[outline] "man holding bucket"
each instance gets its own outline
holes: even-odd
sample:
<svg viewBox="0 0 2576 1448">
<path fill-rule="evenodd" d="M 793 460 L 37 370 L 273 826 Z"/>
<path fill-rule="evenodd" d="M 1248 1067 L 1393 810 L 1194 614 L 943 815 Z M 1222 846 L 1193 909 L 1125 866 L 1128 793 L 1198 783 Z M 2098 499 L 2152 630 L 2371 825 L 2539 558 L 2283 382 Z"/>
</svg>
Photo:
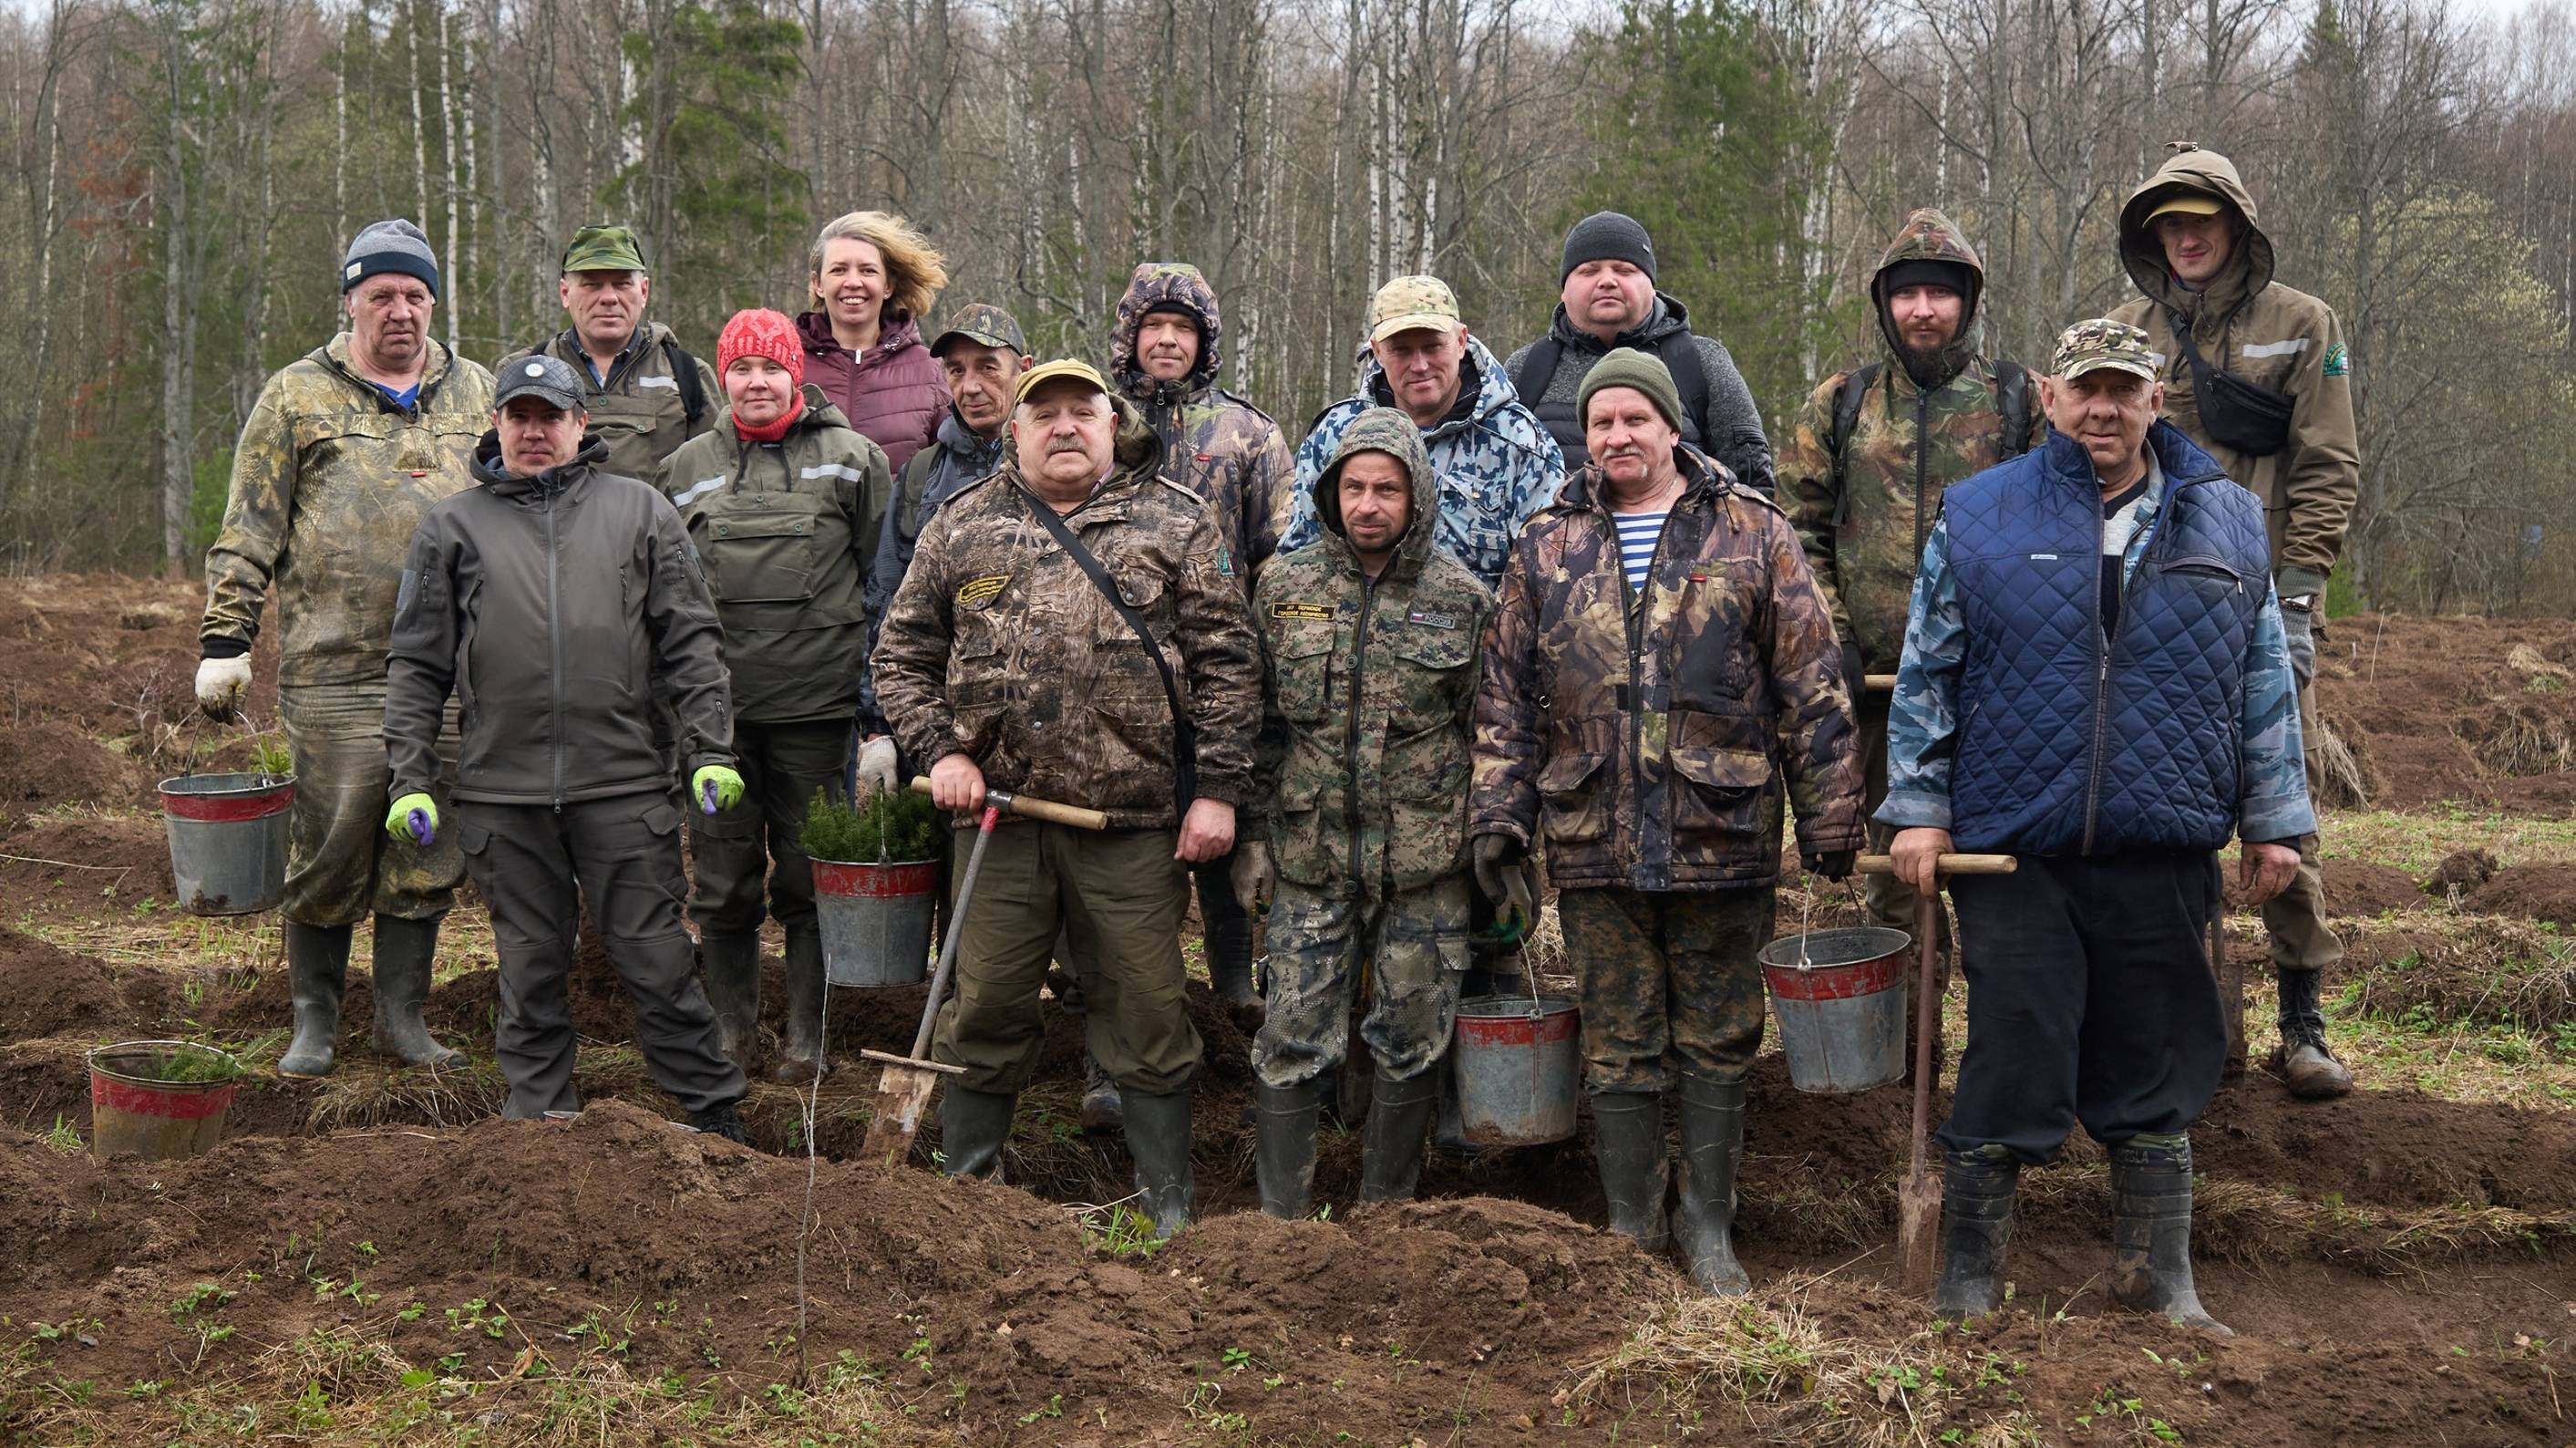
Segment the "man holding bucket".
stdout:
<svg viewBox="0 0 2576 1448">
<path fill-rule="evenodd" d="M 1732 1254 L 1733 1183 L 1742 1143 L 1745 1076 L 1759 1045 L 1766 1009 L 1757 952 L 1771 938 L 1785 796 L 1808 869 L 1840 879 L 1863 841 L 1860 768 L 1835 631 L 1794 529 L 1779 509 L 1680 438 L 1681 403 L 1671 375 L 1655 356 L 1622 347 L 1586 375 L 1579 396 L 1590 462 L 1516 540 L 1485 646 L 1468 825 L 1476 881 L 1493 900 L 1523 905 L 1520 862 L 1542 841 L 1568 947 L 1580 978 L 1583 1050 L 1610 1227 L 1657 1251 L 1668 1241 L 1662 1095 L 1679 1087 L 1684 1168 L 1677 1222 L 1694 1280 L 1707 1292 L 1745 1293 L 1750 1283 Z"/>
<path fill-rule="evenodd" d="M 2259 502 L 2171 423 L 2157 420 L 2162 390 L 2145 333 L 2099 318 L 2066 329 L 2040 395 L 2054 430 L 2043 448 L 1953 486 L 1927 543 L 1890 718 L 1890 788 L 1878 819 L 1900 828 L 1891 848 L 1898 874 L 1928 893 L 1939 856 L 1954 849 L 2015 855 L 2014 874 L 1952 878 L 1967 986 L 1968 1038 L 1949 1117 L 1937 1133 L 1945 1152 L 1944 1267 L 1934 1306 L 1949 1317 L 1981 1316 L 1998 1306 L 1997 1274 L 2020 1165 L 2050 1163 L 2076 1121 L 2108 1148 L 2115 1214 L 2112 1292 L 2125 1304 L 2224 1333 L 2196 1299 L 2189 1258 L 2192 1175 L 2188 1128 L 2218 1087 L 2228 1036 L 2206 950 L 2223 891 L 2215 852 L 2233 834 L 2244 841 L 2240 880 L 2254 902 L 2276 896 L 2297 873 L 2299 839 L 2312 831 L 2295 694 Z"/>
</svg>

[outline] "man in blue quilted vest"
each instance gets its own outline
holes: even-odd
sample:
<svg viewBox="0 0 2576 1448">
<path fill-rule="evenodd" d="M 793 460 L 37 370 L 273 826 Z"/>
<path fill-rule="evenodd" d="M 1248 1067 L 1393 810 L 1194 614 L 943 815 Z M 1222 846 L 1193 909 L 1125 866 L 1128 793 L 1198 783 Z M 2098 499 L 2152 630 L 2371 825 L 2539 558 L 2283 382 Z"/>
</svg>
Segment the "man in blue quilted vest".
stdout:
<svg viewBox="0 0 2576 1448">
<path fill-rule="evenodd" d="M 2275 896 L 2296 874 L 2298 838 L 2316 828 L 2304 775 L 2300 723 L 2260 503 L 2169 422 L 2144 332 L 2101 318 L 2064 332 L 2040 397 L 2052 428 L 2043 448 L 1954 484 L 1925 546 L 1891 712 L 1888 795 L 1876 818 L 1899 829 L 1891 845 L 1898 875 L 1929 893 L 1937 855 L 1954 849 L 2016 856 L 2015 874 L 1954 877 L 1969 1030 L 1950 1115 L 1938 1133 L 1945 1154 L 1944 1267 L 1934 1306 L 1955 1319 L 1993 1312 L 2018 1169 L 2052 1162 L 2076 1121 L 2108 1149 L 2114 1199 L 2112 1291 L 2124 1304 L 2224 1334 L 2195 1297 L 2189 1255 L 2192 1174 L 2188 1130 L 2219 1084 L 2228 1040 L 2207 945 L 2223 891 L 2217 851 L 2233 836 L 2243 841 L 2239 882 L 2255 902 Z"/>
</svg>

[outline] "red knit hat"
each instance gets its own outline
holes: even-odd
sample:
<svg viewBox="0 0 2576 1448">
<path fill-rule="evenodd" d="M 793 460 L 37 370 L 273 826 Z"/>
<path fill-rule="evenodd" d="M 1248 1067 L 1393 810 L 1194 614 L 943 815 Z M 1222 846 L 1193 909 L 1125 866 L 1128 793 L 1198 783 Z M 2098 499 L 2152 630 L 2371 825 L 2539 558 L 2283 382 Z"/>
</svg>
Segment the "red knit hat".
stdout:
<svg viewBox="0 0 2576 1448">
<path fill-rule="evenodd" d="M 778 311 L 757 308 L 738 311 L 723 328 L 719 338 L 717 371 L 721 377 L 736 359 L 746 356 L 765 357 L 779 364 L 800 387 L 803 380 L 803 351 L 791 320 Z"/>
</svg>

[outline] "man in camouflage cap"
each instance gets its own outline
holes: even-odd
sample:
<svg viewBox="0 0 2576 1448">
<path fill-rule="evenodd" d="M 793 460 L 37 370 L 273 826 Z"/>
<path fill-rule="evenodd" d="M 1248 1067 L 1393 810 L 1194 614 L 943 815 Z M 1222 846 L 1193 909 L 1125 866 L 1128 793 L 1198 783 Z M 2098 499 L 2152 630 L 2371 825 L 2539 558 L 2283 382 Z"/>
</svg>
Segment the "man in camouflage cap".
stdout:
<svg viewBox="0 0 2576 1448">
<path fill-rule="evenodd" d="M 283 916 L 295 1031 L 277 1069 L 288 1078 L 320 1077 L 332 1068 L 355 921 L 373 914 L 374 1038 L 378 1052 L 402 1064 L 444 1066 L 461 1058 L 431 1038 L 422 1021 L 439 928 L 465 867 L 455 844 L 389 840 L 376 826 L 389 771 L 382 738 L 390 634 L 405 553 L 422 516 L 439 500 L 472 486 L 471 453 L 492 409 L 493 377 L 432 339 L 432 312 L 440 296 L 438 263 L 423 232 L 406 220 L 369 225 L 351 243 L 338 274 L 350 328 L 268 379 L 240 433 L 222 528 L 205 561 L 208 593 L 195 693 L 209 715 L 231 717 L 251 684 L 251 651 L 272 586 L 279 632 L 278 705 L 297 775 Z M 453 764 L 453 715 L 439 746 Z"/>
<path fill-rule="evenodd" d="M 992 1176 L 1042 1043 L 1038 996 L 1061 931 L 1087 963 L 1087 1042 L 1118 1086 L 1142 1208 L 1166 1236 L 1190 1214 L 1190 1094 L 1202 1047 L 1186 1011 L 1178 931 L 1187 905 L 1188 873 L 1232 851 L 1236 810 L 1248 797 L 1260 703 L 1260 663 L 1233 558 L 1207 503 L 1156 467 L 1161 453 L 1138 411 L 1086 363 L 1053 361 L 1020 374 L 1004 466 L 953 496 L 930 517 L 870 660 L 881 704 L 907 758 L 928 764 L 935 803 L 960 814 L 980 808 L 989 786 L 1106 811 L 1105 833 L 1014 818 L 997 828 L 961 919 L 956 992 L 940 1013 L 933 1055 L 966 1070 L 943 1087 L 942 1138 L 949 1173 Z M 1194 784 L 1175 744 L 1181 708 L 1196 731 Z M 1105 588 L 1074 557 L 1076 546 L 1099 566 Z M 1156 642 L 1141 641 L 1128 609 Z"/>
<path fill-rule="evenodd" d="M 1262 1209 L 1292 1220 L 1309 1212 L 1321 1092 L 1334 1086 L 1362 973 L 1369 983 L 1365 1036 L 1375 1062 L 1359 1193 L 1362 1201 L 1411 1198 L 1444 1065 L 1467 954 L 1469 884 L 1463 830 L 1478 641 L 1493 595 L 1461 562 L 1434 545 L 1440 485 L 1413 417 L 1378 407 L 1352 417 L 1314 483 L 1322 539 L 1274 558 L 1255 587 L 1254 620 L 1268 648 L 1264 723 L 1233 885 L 1247 905 L 1277 896 L 1267 927 L 1269 974 L 1265 1020 L 1252 1049 L 1258 1108 L 1256 1160 Z"/>
<path fill-rule="evenodd" d="M 1663 1095 L 1679 1088 L 1684 1175 L 1676 1221 L 1694 1280 L 1705 1292 L 1743 1294 L 1750 1282 L 1732 1253 L 1733 1183 L 1742 1145 L 1746 1074 L 1758 1049 L 1767 1005 L 1756 954 L 1771 937 L 1786 804 L 1796 815 L 1800 855 L 1811 871 L 1842 879 L 1863 839 L 1858 761 L 1830 616 L 1790 524 L 1773 503 L 1681 439 L 1679 391 L 1659 358 L 1620 347 L 1588 371 L 1579 398 L 1590 461 L 1516 541 L 1484 650 L 1468 827 L 1477 885 L 1502 907 L 1527 906 L 1519 865 L 1541 843 L 1580 988 L 1585 1076 L 1610 1227 L 1659 1252 L 1668 1242 Z"/>
<path fill-rule="evenodd" d="M 2011 360 L 1978 355 L 1972 341 L 1985 277 L 1978 254 L 1958 227 L 1937 209 L 1912 211 L 1884 254 L 1869 286 L 1883 351 L 1875 361 L 1833 373 L 1812 390 L 1780 465 L 1782 496 L 1833 616 L 1856 712 L 1868 810 L 1875 810 L 1886 792 L 1887 692 L 1866 687 L 1867 676 L 1892 676 L 1898 666 L 1917 562 L 1946 487 L 2039 444 L 2047 431 L 2025 369 Z M 1915 894 L 1893 876 L 1873 874 L 1863 880 L 1867 909 L 1879 926 L 1913 931 Z M 1942 981 L 1947 979 L 1949 946 L 1946 916 L 1936 911 Z M 1892 830 L 1872 823 L 1870 844 L 1883 851 Z"/>
<path fill-rule="evenodd" d="M 2188 1259 L 2192 1181 L 2188 1129 L 2218 1085 L 2228 1039 L 2206 947 L 2223 892 L 2216 849 L 2242 838 L 2241 883 L 2255 901 L 2275 896 L 2296 873 L 2298 839 L 2314 827 L 2302 770 L 2299 719 L 2259 503 L 2157 411 L 2163 399 L 2145 334 L 2123 323 L 2096 318 L 2064 332 L 2040 396 L 2054 430 L 2042 448 L 1950 487 L 1926 543 L 1890 718 L 1889 789 L 1877 819 L 1894 827 L 1895 869 L 1921 892 L 1936 889 L 1936 857 L 1953 849 L 2014 855 L 2014 874 L 1951 878 L 1967 986 L 1968 1042 L 1941 1141 L 1945 1154 L 1945 1265 L 1935 1308 L 1957 1319 L 1991 1312 L 2000 1300 L 1997 1271 L 2020 1165 L 2050 1163 L 2076 1121 L 2108 1148 L 2115 1213 L 2111 1290 L 2125 1304 L 2224 1332 L 2198 1303 Z"/>
<path fill-rule="evenodd" d="M 687 440 L 709 430 L 722 397 L 714 372 L 704 361 L 682 350 L 671 328 L 645 317 L 651 298 L 651 282 L 634 231 L 621 225 L 591 225 L 579 229 L 563 251 L 558 294 L 572 325 L 543 345 L 514 351 L 495 365 L 503 373 L 511 363 L 543 352 L 561 359 L 582 379 L 592 430 L 607 447 L 603 471 L 652 482 L 663 462 Z"/>
</svg>

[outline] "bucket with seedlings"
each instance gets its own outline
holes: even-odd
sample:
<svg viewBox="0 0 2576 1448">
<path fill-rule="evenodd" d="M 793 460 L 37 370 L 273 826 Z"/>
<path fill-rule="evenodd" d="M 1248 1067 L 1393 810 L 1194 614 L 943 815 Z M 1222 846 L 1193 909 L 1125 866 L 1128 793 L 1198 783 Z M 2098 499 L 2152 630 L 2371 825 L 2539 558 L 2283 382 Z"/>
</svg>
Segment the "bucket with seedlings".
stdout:
<svg viewBox="0 0 2576 1448">
<path fill-rule="evenodd" d="M 811 862 L 827 982 L 835 986 L 882 987 L 918 984 L 926 978 L 937 880 L 938 811 L 926 797 L 903 790 L 876 790 L 856 807 L 820 789 L 811 802 L 800 841 Z"/>
<path fill-rule="evenodd" d="M 190 773 L 161 780 L 158 785 L 178 900 L 191 913 L 214 916 L 246 914 L 272 909 L 282 900 L 286 874 L 289 819 L 295 791 L 290 751 L 273 736 L 253 734 L 253 769 L 244 772 Z"/>
<path fill-rule="evenodd" d="M 92 1152 L 99 1159 L 130 1153 L 148 1160 L 175 1160 L 198 1156 L 221 1140 L 226 1115 L 237 1093 L 242 1067 L 231 1054 L 203 1043 L 172 1040 L 138 1040 L 100 1047 L 88 1053 L 93 1109 Z"/>
</svg>

